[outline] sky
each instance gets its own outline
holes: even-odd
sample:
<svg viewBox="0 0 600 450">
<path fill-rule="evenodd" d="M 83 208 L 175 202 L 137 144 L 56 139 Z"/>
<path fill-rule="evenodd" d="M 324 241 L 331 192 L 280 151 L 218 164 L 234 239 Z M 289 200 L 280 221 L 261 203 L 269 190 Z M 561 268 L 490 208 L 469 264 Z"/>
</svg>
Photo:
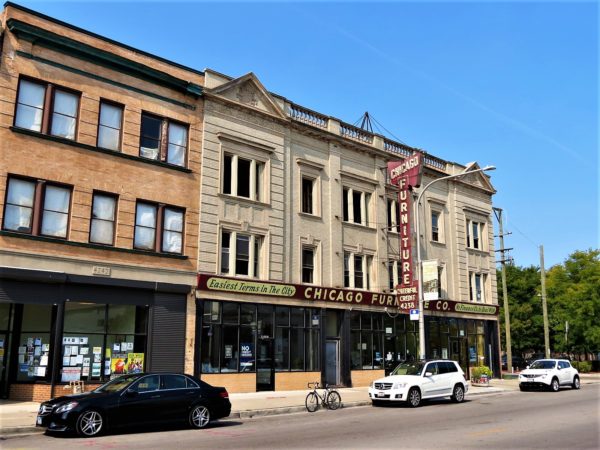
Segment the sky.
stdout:
<svg viewBox="0 0 600 450">
<path fill-rule="evenodd" d="M 200 70 L 209 68 L 236 78 L 253 71 L 267 89 L 309 109 L 355 124 L 367 110 L 374 120 L 374 131 L 452 162 L 497 166 L 490 176 L 496 191 L 492 203 L 504 213 L 505 247 L 513 248 L 510 254 L 518 266 L 540 265 L 539 246 L 543 244 L 546 269 L 565 260 L 574 250 L 600 249 L 599 212 L 598 26 L 600 17 L 598 1 L 494 2 L 483 1 L 291 2 L 278 1 L 256 2 L 92 2 L 20 1 L 16 3 L 134 47 Z"/>
</svg>

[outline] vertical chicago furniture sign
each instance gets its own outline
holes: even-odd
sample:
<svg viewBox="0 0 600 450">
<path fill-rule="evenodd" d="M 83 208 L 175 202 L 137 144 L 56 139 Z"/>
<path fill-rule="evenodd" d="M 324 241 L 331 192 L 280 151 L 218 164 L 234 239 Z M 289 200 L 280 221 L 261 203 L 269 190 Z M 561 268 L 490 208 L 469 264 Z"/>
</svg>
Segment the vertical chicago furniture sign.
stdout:
<svg viewBox="0 0 600 450">
<path fill-rule="evenodd" d="M 422 171 L 422 154 L 417 152 L 401 161 L 388 162 L 388 172 L 390 176 L 391 183 L 399 188 L 398 200 L 399 210 L 399 225 L 401 276 L 400 283 L 396 288 L 400 310 L 418 309 L 418 285 L 414 275 L 412 252 L 411 215 L 412 201 L 410 193 L 412 189 L 420 186 Z"/>
</svg>

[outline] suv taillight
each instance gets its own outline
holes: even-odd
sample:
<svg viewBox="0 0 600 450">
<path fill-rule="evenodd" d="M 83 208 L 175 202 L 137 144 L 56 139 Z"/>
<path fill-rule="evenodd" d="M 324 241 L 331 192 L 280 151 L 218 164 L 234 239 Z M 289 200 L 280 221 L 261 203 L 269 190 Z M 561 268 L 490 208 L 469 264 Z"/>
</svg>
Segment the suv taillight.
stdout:
<svg viewBox="0 0 600 450">
<path fill-rule="evenodd" d="M 219 393 L 219 396 L 223 398 L 228 398 L 229 396 L 227 390 L 223 390 L 223 391 Z"/>
</svg>

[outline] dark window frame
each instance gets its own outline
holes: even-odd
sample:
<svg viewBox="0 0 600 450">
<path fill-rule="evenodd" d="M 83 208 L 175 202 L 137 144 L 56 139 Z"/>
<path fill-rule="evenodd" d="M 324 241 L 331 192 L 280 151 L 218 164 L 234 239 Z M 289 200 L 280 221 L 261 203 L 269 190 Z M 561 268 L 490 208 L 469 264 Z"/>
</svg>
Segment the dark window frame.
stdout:
<svg viewBox="0 0 600 450">
<path fill-rule="evenodd" d="M 157 161 L 174 166 L 187 168 L 189 163 L 190 126 L 186 123 L 173 119 L 142 110 L 140 118 L 139 156 L 144 159 L 148 159 Z M 183 164 L 176 164 L 168 161 L 169 159 L 169 145 L 171 144 L 169 139 L 170 125 L 172 124 L 183 127 L 186 131 L 186 140 L 184 149 Z M 150 136 L 145 136 L 142 134 L 143 122 L 145 117 L 154 120 L 160 121 L 160 134 L 157 138 Z M 151 139 L 158 142 L 158 153 L 156 158 L 152 158 L 142 155 L 142 143 L 144 138 Z"/>
<path fill-rule="evenodd" d="M 34 236 L 41 236 L 64 240 L 68 240 L 71 220 L 73 200 L 73 186 L 67 184 L 17 175 L 8 174 L 7 179 L 5 192 L 2 230 L 23 234 Z M 8 199 L 10 180 L 18 180 L 34 184 L 34 194 L 31 210 L 31 214 L 30 231 L 22 231 L 6 228 L 6 208 L 9 204 Z M 44 206 L 46 195 L 47 186 L 66 189 L 70 192 L 68 205 L 66 229 L 65 230 L 65 236 L 55 236 L 42 233 L 42 225 L 44 217 Z"/>
<path fill-rule="evenodd" d="M 28 128 L 24 128 L 17 125 L 17 119 L 18 107 L 20 104 L 19 99 L 21 92 L 21 83 L 23 80 L 36 85 L 44 87 L 44 98 L 42 108 L 42 118 L 40 130 L 31 130 L 31 131 L 46 135 L 67 139 L 73 141 L 77 141 L 79 126 L 79 121 L 81 114 L 81 99 L 82 93 L 79 91 L 36 78 L 27 76 L 20 76 L 18 81 L 14 107 L 13 124 L 14 128 L 29 130 Z M 52 133 L 52 128 L 56 93 L 57 91 L 73 95 L 77 97 L 77 104 L 75 120 L 75 128 L 73 138 L 66 137 L 57 135 Z M 31 105 L 22 104 L 31 107 Z"/>
<path fill-rule="evenodd" d="M 119 198 L 118 194 L 110 193 L 110 192 L 94 190 L 92 194 L 92 201 L 90 213 L 90 222 L 88 234 L 88 242 L 99 245 L 105 245 L 111 247 L 115 246 L 116 236 L 117 221 L 118 205 Z M 112 239 L 110 244 L 104 243 L 96 242 L 92 240 L 92 225 L 95 220 L 100 220 L 106 222 L 108 222 L 104 219 L 95 219 L 93 216 L 94 206 L 96 199 L 96 195 L 113 198 L 114 202 L 114 220 L 112 221 L 113 227 Z"/>
<path fill-rule="evenodd" d="M 121 152 L 123 143 L 123 129 L 125 110 L 125 106 L 122 104 L 108 99 L 100 98 L 98 112 L 98 121 L 96 141 L 96 147 L 117 152 Z M 110 128 L 114 130 L 114 128 L 104 125 L 100 124 L 102 107 L 105 104 L 117 108 L 121 109 L 121 119 L 119 131 L 119 140 L 118 144 L 117 149 L 113 149 L 105 147 L 100 146 L 99 144 L 101 127 L 105 127 Z"/>
<path fill-rule="evenodd" d="M 168 204 L 160 203 L 141 199 L 137 199 L 136 204 L 134 220 L 133 249 L 140 251 L 149 251 L 157 253 L 183 255 L 185 248 L 185 234 L 186 226 L 185 222 L 186 214 L 186 209 L 184 208 Z M 155 224 L 154 228 L 155 232 L 153 249 L 149 250 L 141 247 L 136 247 L 135 243 L 138 227 L 145 228 L 149 227 L 137 225 L 138 207 L 141 204 L 154 207 L 156 212 Z M 164 241 L 164 218 L 166 209 L 171 209 L 181 212 L 182 216 L 181 247 L 181 252 L 170 252 L 163 249 Z"/>
</svg>

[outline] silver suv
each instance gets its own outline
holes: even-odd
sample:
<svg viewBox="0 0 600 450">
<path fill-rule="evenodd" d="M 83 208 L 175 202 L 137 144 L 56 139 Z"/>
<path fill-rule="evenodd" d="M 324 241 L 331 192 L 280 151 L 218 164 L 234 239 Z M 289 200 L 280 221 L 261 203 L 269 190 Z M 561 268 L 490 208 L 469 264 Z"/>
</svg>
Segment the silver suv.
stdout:
<svg viewBox="0 0 600 450">
<path fill-rule="evenodd" d="M 469 386 L 463 371 L 456 361 L 446 360 L 428 360 L 410 363 L 402 363 L 394 369 L 389 376 L 373 381 L 369 388 L 369 396 L 374 406 L 387 402 L 406 402 L 413 407 L 419 406 L 422 399 L 427 399 L 449 397 L 456 402 L 462 402 Z"/>
<path fill-rule="evenodd" d="M 523 371 L 519 374 L 519 387 L 522 392 L 534 387 L 542 387 L 547 388 L 555 392 L 559 390 L 561 386 L 569 386 L 575 389 L 580 389 L 580 380 L 578 370 L 571 366 L 569 360 L 557 359 L 541 359 L 535 361 Z"/>
</svg>

